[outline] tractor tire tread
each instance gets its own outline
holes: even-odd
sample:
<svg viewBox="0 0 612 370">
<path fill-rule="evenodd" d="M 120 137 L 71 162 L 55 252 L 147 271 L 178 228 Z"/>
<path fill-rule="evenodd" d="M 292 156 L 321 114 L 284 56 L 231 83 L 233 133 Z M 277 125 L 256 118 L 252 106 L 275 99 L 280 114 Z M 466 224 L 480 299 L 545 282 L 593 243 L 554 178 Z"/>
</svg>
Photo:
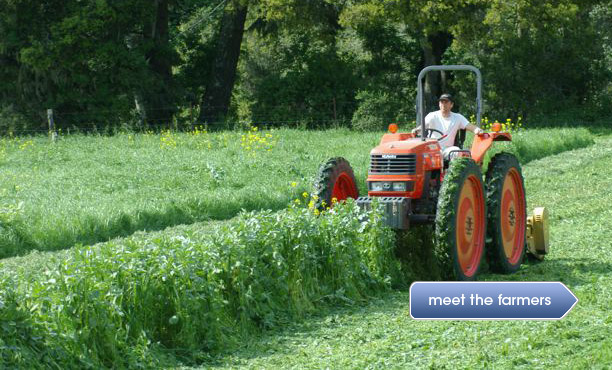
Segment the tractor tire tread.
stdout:
<svg viewBox="0 0 612 370">
<path fill-rule="evenodd" d="M 505 254 L 498 238 L 500 231 L 498 227 L 500 223 L 500 208 L 501 195 L 506 174 L 512 167 L 516 168 L 520 176 L 524 195 L 524 181 L 520 164 L 517 158 L 512 154 L 506 152 L 502 152 L 495 155 L 489 163 L 486 174 L 485 181 L 485 192 L 487 207 L 487 244 L 486 248 L 488 264 L 491 270 L 498 273 L 514 273 L 519 269 L 525 255 L 526 247 L 525 241 L 521 256 L 517 265 L 513 266 L 506 262 Z M 524 214 L 526 217 L 526 199 L 525 204 Z"/>
<path fill-rule="evenodd" d="M 444 177 L 438 200 L 435 223 L 435 236 L 434 253 L 438 262 L 441 273 L 447 275 L 443 278 L 454 280 L 474 280 L 482 266 L 483 257 L 486 253 L 482 253 L 478 268 L 471 278 L 463 275 L 455 252 L 456 244 L 455 238 L 457 209 L 461 188 L 460 186 L 470 174 L 474 174 L 482 181 L 482 176 L 480 168 L 471 158 L 457 158 L 452 161 Z M 484 203 L 485 209 L 484 213 L 486 216 L 486 202 Z"/>
<path fill-rule="evenodd" d="M 330 207 L 332 202 L 332 192 L 334 183 L 342 172 L 346 172 L 350 177 L 356 188 L 356 182 L 353 170 L 348 160 L 342 157 L 334 157 L 325 162 L 320 166 L 314 185 L 314 195 L 316 196 L 315 207 L 321 211 L 325 210 L 326 207 Z"/>
</svg>

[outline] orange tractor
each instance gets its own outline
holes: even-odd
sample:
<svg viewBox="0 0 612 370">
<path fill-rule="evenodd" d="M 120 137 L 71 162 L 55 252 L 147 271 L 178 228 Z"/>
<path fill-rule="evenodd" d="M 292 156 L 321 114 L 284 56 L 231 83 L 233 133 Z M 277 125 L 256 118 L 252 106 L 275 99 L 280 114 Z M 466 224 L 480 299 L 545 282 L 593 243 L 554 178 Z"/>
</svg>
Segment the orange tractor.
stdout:
<svg viewBox="0 0 612 370">
<path fill-rule="evenodd" d="M 427 72 L 445 70 L 467 70 L 475 73 L 477 82 L 477 122 L 481 122 L 481 73 L 474 66 L 431 66 L 422 70 L 418 77 L 417 118 L 422 134 L 398 133 L 396 125 L 390 124 L 388 133 L 384 134 L 378 146 L 370 151 L 371 160 L 367 179 L 368 195 L 360 198 L 352 168 L 344 158 L 333 158 L 321 166 L 314 188 L 320 201 L 331 205 L 333 197 L 339 200 L 354 198 L 360 207 L 370 209 L 374 200 L 383 207 L 385 223 L 395 229 L 405 230 L 416 224 L 434 224 L 436 253 L 453 277 L 459 280 L 475 279 L 485 255 L 493 272 L 512 273 L 518 270 L 526 253 L 541 260 L 548 251 L 548 229 L 547 214 L 545 208 L 535 208 L 533 217 L 527 215 L 524 183 L 520 165 L 515 155 L 500 152 L 491 158 L 483 180 L 482 171 L 483 160 L 487 151 L 495 141 L 512 141 L 511 133 L 503 132 L 494 125 L 492 132 L 475 135 L 471 149 L 451 152 L 448 160 L 444 159 L 438 139 L 432 137 L 435 130 L 426 128 L 423 112 L 423 97 L 422 80 Z M 458 133 L 455 145 L 462 149 L 465 136 L 465 131 Z"/>
</svg>

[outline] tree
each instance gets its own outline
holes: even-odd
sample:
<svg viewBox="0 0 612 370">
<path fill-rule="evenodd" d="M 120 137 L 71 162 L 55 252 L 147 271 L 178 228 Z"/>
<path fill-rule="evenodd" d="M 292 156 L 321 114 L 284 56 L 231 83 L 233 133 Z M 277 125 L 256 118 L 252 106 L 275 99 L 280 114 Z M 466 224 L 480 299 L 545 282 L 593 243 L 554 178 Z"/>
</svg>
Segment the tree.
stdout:
<svg viewBox="0 0 612 370">
<path fill-rule="evenodd" d="M 157 68 L 161 59 L 152 54 L 156 44 L 144 42 L 145 26 L 158 9 L 152 9 L 148 1 L 136 0 L 120 2 L 98 1 L 61 1 L 48 0 L 34 3 L 27 1 L 3 2 L 3 26 L 12 37 L 5 39 L 6 47 L 1 49 L 2 58 L 9 61 L 8 68 L 2 70 L 20 75 L 15 84 L 16 93 L 5 94 L 5 99 L 14 101 L 21 111 L 38 117 L 42 127 L 45 108 L 54 108 L 58 117 L 57 121 L 60 126 L 115 125 L 128 120 L 133 106 L 133 91 L 144 91 L 158 77 L 153 74 L 147 59 Z M 164 27 L 158 22 L 156 27 Z"/>
<path fill-rule="evenodd" d="M 386 24 L 393 22 L 400 22 L 405 28 L 407 34 L 418 42 L 421 52 L 420 68 L 431 65 L 442 64 L 443 55 L 452 42 L 454 30 L 460 25 L 469 21 L 481 10 L 486 2 L 479 0 L 462 0 L 450 2 L 444 2 L 428 0 L 418 0 L 410 1 L 394 0 L 382 2 L 370 0 L 356 1 L 352 7 L 347 7 L 348 14 L 344 15 L 346 25 L 351 25 L 357 27 L 370 26 L 382 22 Z M 425 78 L 425 92 L 427 101 L 432 101 L 443 92 L 447 90 L 446 74 L 430 73 Z"/>
<path fill-rule="evenodd" d="M 450 61 L 468 60 L 481 67 L 485 81 L 487 102 L 490 110 L 496 115 L 514 117 L 557 112 L 581 105 L 587 100 L 598 73 L 592 62 L 601 58 L 602 46 L 589 18 L 592 2 L 569 0 L 560 0 L 545 2 L 534 0 L 496 0 L 490 2 L 480 22 L 462 26 L 455 30 L 455 40 L 449 57 Z"/>
<path fill-rule="evenodd" d="M 174 94 L 174 79 L 171 67 L 177 63 L 177 54 L 169 41 L 169 0 L 155 0 L 144 20 L 143 29 L 143 47 L 149 70 L 149 77 L 143 85 L 139 88 L 135 98 L 143 122 L 150 122 L 156 125 L 169 125 L 176 110 Z M 142 98 L 143 106 L 139 105 Z"/>
<path fill-rule="evenodd" d="M 341 40 L 343 45 L 354 45 L 346 51 L 356 69 L 360 82 L 356 96 L 358 104 L 352 118 L 352 126 L 359 129 L 383 129 L 390 122 L 411 122 L 414 118 L 415 84 L 422 58 L 420 43 L 414 36 L 412 31 L 400 20 L 396 9 L 379 2 L 368 2 L 354 5 L 343 10 L 339 21 L 345 28 Z"/>
<path fill-rule="evenodd" d="M 276 0 L 265 0 L 253 5 L 245 40 L 244 54 L 239 65 L 240 79 L 236 93 L 236 109 L 241 120 L 265 123 L 303 125 L 311 128 L 329 126 L 348 121 L 354 109 L 354 95 L 356 80 L 354 65 L 340 52 L 337 42 L 341 28 L 338 21 L 341 6 L 336 2 L 317 0 L 313 1 L 299 0 L 282 1 Z"/>
<path fill-rule="evenodd" d="M 220 25 L 220 30 L 217 37 L 214 58 L 209 79 L 205 86 L 205 89 L 200 106 L 200 114 L 199 121 L 215 125 L 223 121 L 227 114 L 236 77 L 236 73 L 244 31 L 248 7 L 247 3 L 241 0 L 232 0 L 227 3 Z"/>
</svg>

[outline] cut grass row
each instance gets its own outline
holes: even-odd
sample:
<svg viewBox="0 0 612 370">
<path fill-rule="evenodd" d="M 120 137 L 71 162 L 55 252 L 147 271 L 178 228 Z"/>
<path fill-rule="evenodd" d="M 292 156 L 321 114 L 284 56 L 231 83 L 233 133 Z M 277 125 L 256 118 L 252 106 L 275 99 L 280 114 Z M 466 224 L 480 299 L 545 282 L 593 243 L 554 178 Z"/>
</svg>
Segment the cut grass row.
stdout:
<svg viewBox="0 0 612 370">
<path fill-rule="evenodd" d="M 65 136 L 53 144 L 45 137 L 3 139 L 0 144 L 0 258 L 25 254 L 31 250 L 58 250 L 81 244 L 87 245 L 117 237 L 129 235 L 138 230 L 158 230 L 169 226 L 207 220 L 221 220 L 233 217 L 241 210 L 280 209 L 304 191 L 310 191 L 313 177 L 321 163 L 331 157 L 344 156 L 353 166 L 360 185 L 364 188 L 370 150 L 379 141 L 381 133 L 358 133 L 343 129 L 311 132 L 285 129 L 271 132 L 227 132 L 210 134 L 205 132 L 148 134 L 122 134 L 110 137 L 100 136 Z M 526 130 L 516 134 L 516 140 L 506 148 L 516 153 L 524 162 L 562 151 L 592 145 L 592 137 L 585 128 L 571 129 Z"/>
<path fill-rule="evenodd" d="M 165 352 L 200 360 L 257 330 L 278 326 L 328 304 L 362 301 L 395 283 L 403 282 L 400 263 L 393 256 L 393 232 L 382 227 L 379 215 L 362 213 L 350 202 L 318 218 L 310 209 L 293 207 L 280 212 L 246 213 L 214 230 L 183 229 L 180 234 L 165 233 L 153 239 L 131 239 L 63 252 L 63 260 L 27 276 L 23 271 L 6 271 L 0 279 L 0 368 L 30 368 L 34 367 L 79 368 L 90 367 L 127 368 L 159 366 Z"/>
</svg>

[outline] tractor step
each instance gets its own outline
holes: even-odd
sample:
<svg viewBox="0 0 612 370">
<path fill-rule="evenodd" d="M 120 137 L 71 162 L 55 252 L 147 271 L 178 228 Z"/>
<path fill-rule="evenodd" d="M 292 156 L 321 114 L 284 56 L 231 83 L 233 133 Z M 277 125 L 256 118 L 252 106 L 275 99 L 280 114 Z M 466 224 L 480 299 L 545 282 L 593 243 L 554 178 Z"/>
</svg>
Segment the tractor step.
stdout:
<svg viewBox="0 0 612 370">
<path fill-rule="evenodd" d="M 410 222 L 410 199 L 403 197 L 359 197 L 356 202 L 359 207 L 364 210 L 372 210 L 372 204 L 374 200 L 383 207 L 384 221 L 390 227 L 396 229 L 408 229 Z"/>
</svg>

